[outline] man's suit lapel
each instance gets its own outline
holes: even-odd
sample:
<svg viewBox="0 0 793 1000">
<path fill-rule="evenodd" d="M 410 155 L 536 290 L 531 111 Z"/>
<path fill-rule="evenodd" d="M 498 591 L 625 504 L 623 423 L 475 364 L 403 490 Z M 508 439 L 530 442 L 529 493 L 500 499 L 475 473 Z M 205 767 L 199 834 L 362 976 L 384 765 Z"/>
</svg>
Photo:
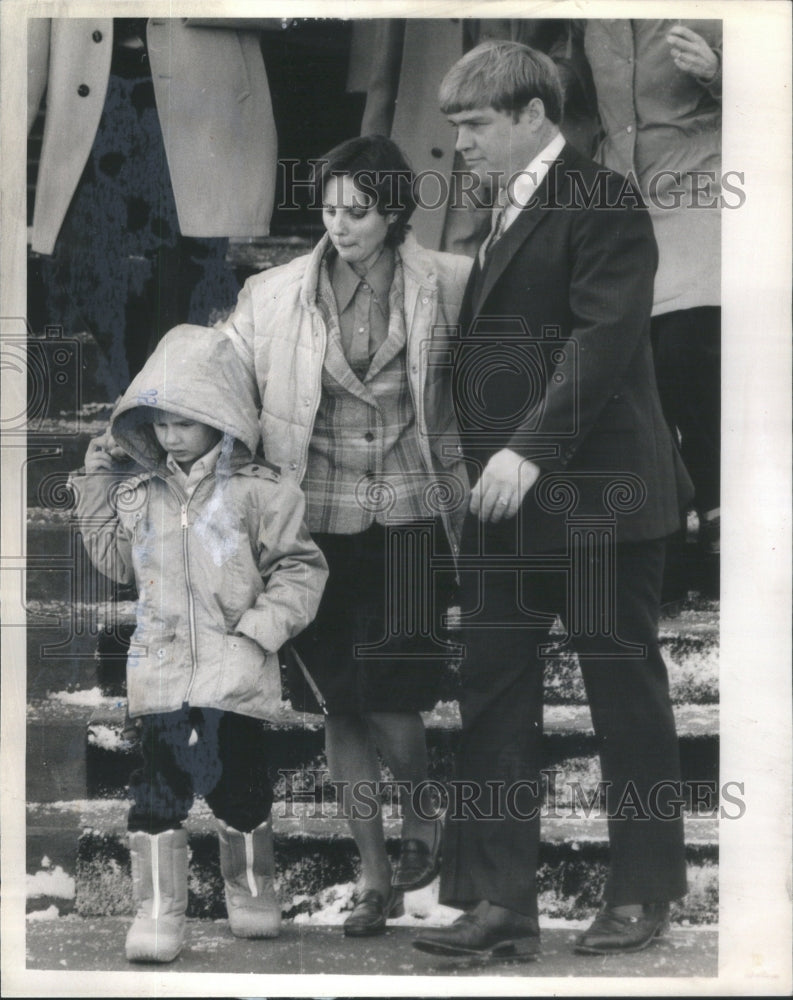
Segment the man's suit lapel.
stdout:
<svg viewBox="0 0 793 1000">
<path fill-rule="evenodd" d="M 538 224 L 553 210 L 550 206 L 555 204 L 565 169 L 565 155 L 569 149 L 565 146 L 559 159 L 552 163 L 547 174 L 535 193 L 529 205 L 522 209 L 518 216 L 495 245 L 487 257 L 484 267 L 479 271 L 476 267 L 472 279 L 471 311 L 474 315 L 478 313 L 498 280 L 509 265 L 517 251 L 530 236 Z"/>
<path fill-rule="evenodd" d="M 462 299 L 458 323 L 461 331 L 462 336 L 466 336 L 474 315 L 474 305 L 479 299 L 478 291 L 481 286 L 481 269 L 477 258 L 474 262 Z"/>
</svg>

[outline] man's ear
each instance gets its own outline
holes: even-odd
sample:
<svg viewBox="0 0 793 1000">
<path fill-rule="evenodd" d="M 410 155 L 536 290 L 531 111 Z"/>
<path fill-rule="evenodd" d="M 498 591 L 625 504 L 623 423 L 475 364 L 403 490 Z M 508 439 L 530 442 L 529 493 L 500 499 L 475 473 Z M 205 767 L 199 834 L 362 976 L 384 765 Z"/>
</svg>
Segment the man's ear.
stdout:
<svg viewBox="0 0 793 1000">
<path fill-rule="evenodd" d="M 520 111 L 519 120 L 535 129 L 540 127 L 545 121 L 545 114 L 544 103 L 541 98 L 535 97 Z"/>
</svg>

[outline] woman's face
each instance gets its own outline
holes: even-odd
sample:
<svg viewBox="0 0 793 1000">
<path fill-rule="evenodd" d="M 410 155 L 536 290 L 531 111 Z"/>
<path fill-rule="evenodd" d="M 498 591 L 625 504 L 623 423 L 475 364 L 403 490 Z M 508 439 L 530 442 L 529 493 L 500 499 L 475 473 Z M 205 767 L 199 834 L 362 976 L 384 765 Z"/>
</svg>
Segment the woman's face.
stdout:
<svg viewBox="0 0 793 1000">
<path fill-rule="evenodd" d="M 374 264 L 383 247 L 390 223 L 396 219 L 394 212 L 385 216 L 380 214 L 372 197 L 359 190 L 350 176 L 344 175 L 330 178 L 325 186 L 323 196 L 323 222 L 332 242 L 340 257 L 362 275 Z"/>
</svg>

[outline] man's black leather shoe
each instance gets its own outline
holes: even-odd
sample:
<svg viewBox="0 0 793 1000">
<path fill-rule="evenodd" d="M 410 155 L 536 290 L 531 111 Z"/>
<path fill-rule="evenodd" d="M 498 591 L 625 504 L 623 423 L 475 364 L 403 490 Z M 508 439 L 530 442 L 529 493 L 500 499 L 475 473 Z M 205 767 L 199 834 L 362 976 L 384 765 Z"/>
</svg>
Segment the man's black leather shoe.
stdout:
<svg viewBox="0 0 793 1000">
<path fill-rule="evenodd" d="M 593 954 L 597 955 L 638 951 L 648 946 L 667 930 L 669 918 L 669 903 L 655 903 L 643 905 L 641 916 L 628 916 L 620 914 L 617 908 L 606 906 L 600 911 L 588 929 L 575 941 L 575 952 L 582 954 Z"/>
<path fill-rule="evenodd" d="M 435 822 L 433 843 L 430 847 L 423 841 L 416 839 L 401 840 L 399 857 L 392 880 L 393 888 L 403 891 L 413 891 L 430 884 L 439 872 L 440 868 L 443 825 L 441 819 Z"/>
<path fill-rule="evenodd" d="M 468 957 L 473 956 L 485 959 L 510 956 L 520 956 L 526 960 L 534 960 L 538 957 L 540 943 L 535 921 L 521 914 L 482 902 L 474 909 L 460 916 L 451 926 L 430 931 L 413 941 L 413 946 L 419 950 L 432 954 L 456 957 Z"/>
<path fill-rule="evenodd" d="M 387 899 L 377 890 L 366 890 L 358 898 L 352 911 L 344 923 L 344 936 L 358 937 L 373 936 L 386 932 L 386 918 L 403 916 L 404 912 L 404 901 L 402 893 L 397 891 L 392 888 Z"/>
</svg>

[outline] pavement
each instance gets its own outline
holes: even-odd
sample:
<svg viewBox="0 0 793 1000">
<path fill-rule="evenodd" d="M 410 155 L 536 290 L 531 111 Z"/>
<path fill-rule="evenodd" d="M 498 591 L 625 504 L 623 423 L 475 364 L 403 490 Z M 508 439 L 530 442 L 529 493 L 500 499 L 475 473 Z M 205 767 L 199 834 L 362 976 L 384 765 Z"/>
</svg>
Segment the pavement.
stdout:
<svg viewBox="0 0 793 1000">
<path fill-rule="evenodd" d="M 665 937 L 644 950 L 630 955 L 602 956 L 574 956 L 571 945 L 581 926 L 553 927 L 543 931 L 541 954 L 536 962 L 451 960 L 421 953 L 412 947 L 412 940 L 421 932 L 419 927 L 390 927 L 385 935 L 366 939 L 345 939 L 340 927 L 286 922 L 277 940 L 253 941 L 233 938 L 226 920 L 188 920 L 188 943 L 179 957 L 169 965 L 128 964 L 124 955 L 124 941 L 130 919 L 123 917 L 85 918 L 70 915 L 51 920 L 27 920 L 27 970 L 135 972 L 142 982 L 147 973 L 228 973 L 297 975 L 487 977 L 715 977 L 718 973 L 718 932 L 714 926 L 672 928 Z"/>
</svg>

